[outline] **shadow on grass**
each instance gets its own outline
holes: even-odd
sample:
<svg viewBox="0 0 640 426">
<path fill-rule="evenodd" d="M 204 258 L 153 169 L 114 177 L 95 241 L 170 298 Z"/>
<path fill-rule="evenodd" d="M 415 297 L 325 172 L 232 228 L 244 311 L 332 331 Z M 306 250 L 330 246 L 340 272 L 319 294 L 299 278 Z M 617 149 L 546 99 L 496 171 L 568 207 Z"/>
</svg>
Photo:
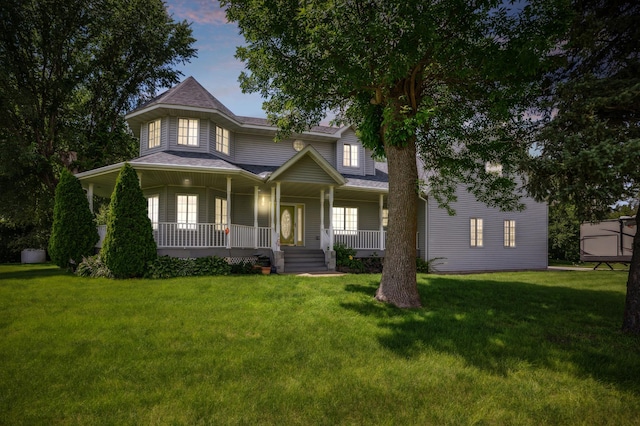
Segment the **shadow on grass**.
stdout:
<svg viewBox="0 0 640 426">
<path fill-rule="evenodd" d="M 2 264 L 0 267 L 0 281 L 13 279 L 18 280 L 40 279 L 50 277 L 72 276 L 73 274 L 54 265 L 50 264 L 44 264 L 35 266 L 32 264 Z"/>
<path fill-rule="evenodd" d="M 379 340 L 382 346 L 404 358 L 418 357 L 433 350 L 462 357 L 467 363 L 490 373 L 505 376 L 526 364 L 588 377 L 608 382 L 625 389 L 640 393 L 640 339 L 622 334 L 620 328 L 624 304 L 624 295 L 617 292 L 582 290 L 563 287 L 552 287 L 519 282 L 480 281 L 453 277 L 431 277 L 419 281 L 419 289 L 425 309 L 404 310 L 377 302 L 372 297 L 357 303 L 342 303 L 344 308 L 375 318 L 383 332 Z M 370 286 L 347 284 L 346 291 L 373 296 L 379 283 L 373 281 Z"/>
</svg>

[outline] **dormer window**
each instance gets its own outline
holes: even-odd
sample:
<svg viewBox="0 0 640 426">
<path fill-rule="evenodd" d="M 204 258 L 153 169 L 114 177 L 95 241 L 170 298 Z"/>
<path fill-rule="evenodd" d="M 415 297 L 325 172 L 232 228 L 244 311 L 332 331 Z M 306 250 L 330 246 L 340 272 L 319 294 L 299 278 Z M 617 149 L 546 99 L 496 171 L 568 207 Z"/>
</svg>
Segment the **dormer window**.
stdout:
<svg viewBox="0 0 640 426">
<path fill-rule="evenodd" d="M 160 140 L 161 128 L 160 130 L 161 123 L 161 119 L 156 120 L 148 123 L 148 148 L 152 148 L 160 146 Z"/>
<path fill-rule="evenodd" d="M 192 119 L 180 118 L 178 125 L 178 145 L 198 146 L 198 119 Z"/>
<path fill-rule="evenodd" d="M 343 167 L 358 167 L 358 146 L 353 144 L 343 144 Z"/>
<path fill-rule="evenodd" d="M 220 127 L 216 127 L 216 151 L 223 153 L 227 155 L 229 154 L 229 131 L 226 129 Z"/>
</svg>

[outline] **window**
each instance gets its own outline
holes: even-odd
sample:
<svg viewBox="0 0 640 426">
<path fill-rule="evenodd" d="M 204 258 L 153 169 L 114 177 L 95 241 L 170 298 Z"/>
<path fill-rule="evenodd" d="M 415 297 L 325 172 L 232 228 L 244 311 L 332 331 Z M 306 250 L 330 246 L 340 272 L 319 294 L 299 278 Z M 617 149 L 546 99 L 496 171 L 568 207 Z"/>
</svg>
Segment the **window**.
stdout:
<svg viewBox="0 0 640 426">
<path fill-rule="evenodd" d="M 388 209 L 383 209 L 382 212 L 382 224 L 383 228 L 387 228 L 388 224 Z"/>
<path fill-rule="evenodd" d="M 188 229 L 195 230 L 197 222 L 197 210 L 198 202 L 197 195 L 177 195 L 177 229 Z"/>
<path fill-rule="evenodd" d="M 351 144 L 343 144 L 343 167 L 358 167 L 358 146 Z"/>
<path fill-rule="evenodd" d="M 357 234 L 357 229 L 358 208 L 334 207 L 333 210 L 333 215 L 332 219 L 334 232 L 337 234 L 347 235 L 345 234 L 353 235 Z"/>
<path fill-rule="evenodd" d="M 151 222 L 153 230 L 158 230 L 159 212 L 159 195 L 154 195 L 147 198 L 148 210 L 148 216 Z"/>
<path fill-rule="evenodd" d="M 483 247 L 483 219 L 479 218 L 470 218 L 470 243 L 471 247 Z"/>
<path fill-rule="evenodd" d="M 190 119 L 180 118 L 178 126 L 178 145 L 198 146 L 198 119 Z"/>
<path fill-rule="evenodd" d="M 296 140 L 294 140 L 292 145 L 295 151 L 299 152 L 300 151 L 304 148 L 305 145 L 303 141 L 298 139 Z"/>
<path fill-rule="evenodd" d="M 222 225 L 217 229 L 225 228 L 227 225 L 228 216 L 227 215 L 227 199 L 215 197 L 215 218 L 214 222 L 218 225 Z"/>
<path fill-rule="evenodd" d="M 485 165 L 485 171 L 488 173 L 492 173 L 498 175 L 498 176 L 502 176 L 502 165 L 498 163 L 493 163 L 487 162 Z"/>
<path fill-rule="evenodd" d="M 516 225 L 515 220 L 504 220 L 504 247 L 516 247 L 515 240 L 515 227 Z"/>
<path fill-rule="evenodd" d="M 220 127 L 216 127 L 216 150 L 223 153 L 227 155 L 229 154 L 229 131 Z"/>
<path fill-rule="evenodd" d="M 148 124 L 148 148 L 152 148 L 160 146 L 160 138 L 161 130 L 160 126 L 162 120 L 158 119 L 149 123 Z"/>
</svg>

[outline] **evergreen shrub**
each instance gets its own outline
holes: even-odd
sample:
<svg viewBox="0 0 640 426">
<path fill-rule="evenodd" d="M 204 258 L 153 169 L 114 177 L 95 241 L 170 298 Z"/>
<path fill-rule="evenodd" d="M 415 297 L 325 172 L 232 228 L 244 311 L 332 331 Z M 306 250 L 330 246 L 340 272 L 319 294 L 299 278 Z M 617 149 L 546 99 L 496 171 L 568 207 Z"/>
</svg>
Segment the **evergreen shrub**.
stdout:
<svg viewBox="0 0 640 426">
<path fill-rule="evenodd" d="M 63 169 L 55 193 L 52 233 L 48 245 L 49 255 L 52 261 L 60 267 L 74 270 L 84 257 L 92 255 L 99 238 L 87 198 L 78 179 L 67 169 Z"/>
<path fill-rule="evenodd" d="M 157 258 L 157 250 L 153 235 L 152 226 L 147 213 L 147 201 L 142 192 L 136 172 L 130 164 L 125 163 L 121 169 L 111 198 L 107 222 L 107 230 L 101 253 L 104 262 L 116 278 L 140 277 L 144 275 L 147 263 Z"/>
</svg>

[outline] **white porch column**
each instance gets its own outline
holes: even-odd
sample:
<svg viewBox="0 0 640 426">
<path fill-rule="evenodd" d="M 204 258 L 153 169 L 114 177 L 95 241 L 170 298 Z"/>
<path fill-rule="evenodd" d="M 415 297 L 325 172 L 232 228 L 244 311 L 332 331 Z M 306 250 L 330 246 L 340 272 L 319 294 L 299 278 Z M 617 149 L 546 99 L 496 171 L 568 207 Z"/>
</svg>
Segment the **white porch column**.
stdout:
<svg viewBox="0 0 640 426">
<path fill-rule="evenodd" d="M 231 177 L 227 177 L 227 219 L 226 230 L 231 230 Z M 229 249 L 231 248 L 231 241 L 230 234 L 225 232 L 226 236 L 226 248 Z"/>
<path fill-rule="evenodd" d="M 279 240 L 280 234 L 280 210 L 281 188 L 281 184 L 280 182 L 276 182 L 276 198 L 275 202 L 276 216 L 276 233 L 277 239 L 276 250 L 280 252 L 280 244 Z"/>
<path fill-rule="evenodd" d="M 333 250 L 334 245 L 334 241 L 333 218 L 333 214 L 334 192 L 334 187 L 330 185 L 329 194 L 329 244 L 330 250 Z"/>
<path fill-rule="evenodd" d="M 94 185 L 93 183 L 89 183 L 88 189 L 87 191 L 87 195 L 89 206 L 90 211 L 93 213 L 94 213 L 93 199 Z"/>
<path fill-rule="evenodd" d="M 276 251 L 276 245 L 277 237 L 275 233 L 275 188 L 271 186 L 270 209 L 270 220 L 271 234 L 272 238 L 271 245 L 273 251 Z"/>
<path fill-rule="evenodd" d="M 325 190 L 323 189 L 321 190 L 320 201 L 320 229 L 321 241 L 324 241 L 324 206 Z M 322 246 L 323 250 L 326 248 Z"/>
<path fill-rule="evenodd" d="M 258 186 L 254 186 L 254 248 L 258 248 L 259 244 L 258 243 L 258 210 L 259 194 L 259 190 Z"/>
<path fill-rule="evenodd" d="M 384 236 L 383 215 L 383 210 L 384 200 L 383 202 L 384 195 L 380 193 L 379 198 L 379 233 L 380 237 L 379 244 L 379 248 L 381 251 L 384 250 Z"/>
</svg>

